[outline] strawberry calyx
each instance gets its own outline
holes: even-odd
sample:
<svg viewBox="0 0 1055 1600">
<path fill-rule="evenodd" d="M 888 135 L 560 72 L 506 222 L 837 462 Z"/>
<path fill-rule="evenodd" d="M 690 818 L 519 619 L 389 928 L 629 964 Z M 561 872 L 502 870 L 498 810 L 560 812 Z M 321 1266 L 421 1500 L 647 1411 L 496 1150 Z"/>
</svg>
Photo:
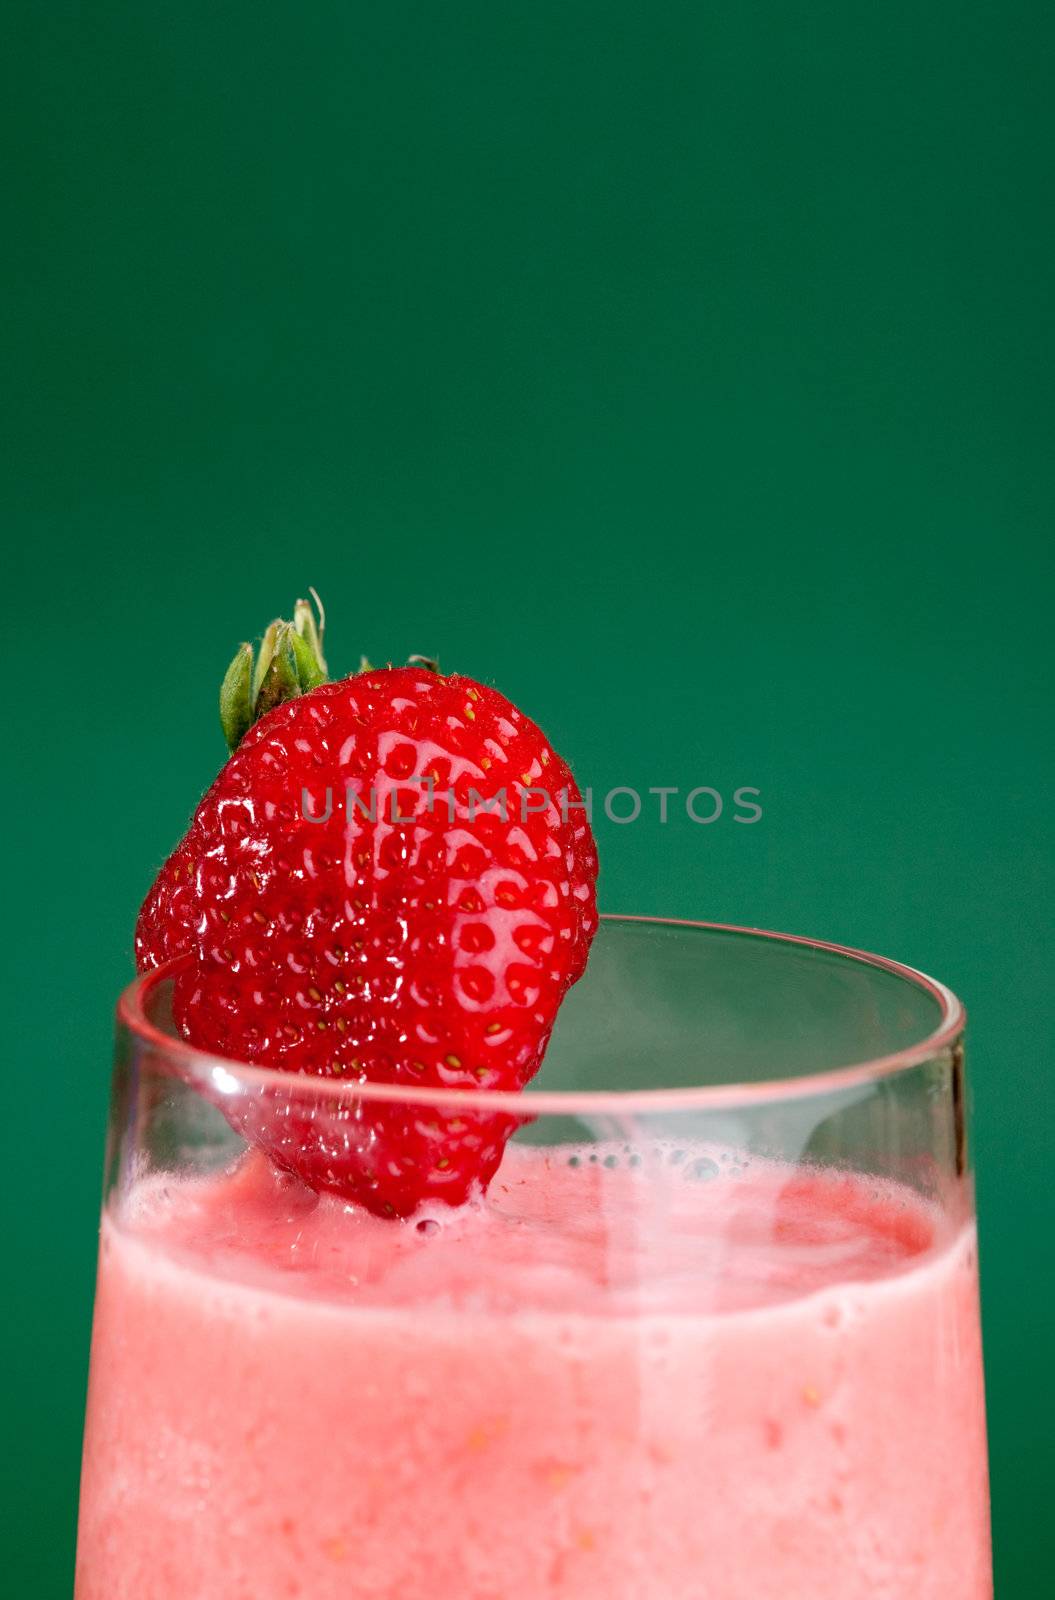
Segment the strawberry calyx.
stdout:
<svg viewBox="0 0 1055 1600">
<path fill-rule="evenodd" d="M 309 588 L 310 600 L 296 600 L 292 620 L 274 619 L 265 630 L 257 655 L 249 642 L 242 642 L 227 669 L 220 688 L 219 701 L 220 722 L 229 752 L 233 753 L 250 727 L 275 706 L 307 693 L 330 680 L 323 650 L 325 612 L 316 590 Z M 406 663 L 439 674 L 438 661 L 422 655 L 411 655 Z M 375 670 L 364 655 L 358 669 L 360 673 Z"/>
<path fill-rule="evenodd" d="M 229 751 L 233 753 L 251 725 L 274 707 L 318 687 L 328 680 L 328 670 L 322 647 L 326 616 L 316 591 L 310 589 L 311 600 L 296 600 L 292 622 L 275 618 L 265 630 L 256 659 L 251 643 L 241 643 L 225 674 L 219 694 L 220 722 Z"/>
</svg>

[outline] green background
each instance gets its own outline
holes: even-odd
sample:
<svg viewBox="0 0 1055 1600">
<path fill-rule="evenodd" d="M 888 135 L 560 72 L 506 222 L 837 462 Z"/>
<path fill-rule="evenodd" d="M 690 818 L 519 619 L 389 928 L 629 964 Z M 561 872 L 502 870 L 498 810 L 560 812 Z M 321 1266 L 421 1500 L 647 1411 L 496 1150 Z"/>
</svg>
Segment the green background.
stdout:
<svg viewBox="0 0 1055 1600">
<path fill-rule="evenodd" d="M 933 970 L 968 1000 L 981 1209 L 998 1593 L 1040 1594 L 1055 1456 L 1047 1419 L 1055 1298 L 1042 1253 L 1050 1251 L 1050 566 L 1055 487 L 1053 415 L 1051 8 L 1025 0 L 625 3 L 466 4 L 179 0 L 18 1 L 7 9 L 3 111 L 14 156 L 5 177 L 3 522 L 7 553 L 5 1105 L 10 1296 L 2 1327 L 9 1592 L 42 1600 L 68 1594 L 113 997 L 128 975 L 137 901 L 221 758 L 213 691 L 232 648 L 313 582 L 328 602 L 332 665 L 425 651 L 500 686 L 537 718 L 590 785 L 758 785 L 766 814 L 757 827 L 599 823 L 604 907 L 755 923 L 855 942 Z"/>
</svg>

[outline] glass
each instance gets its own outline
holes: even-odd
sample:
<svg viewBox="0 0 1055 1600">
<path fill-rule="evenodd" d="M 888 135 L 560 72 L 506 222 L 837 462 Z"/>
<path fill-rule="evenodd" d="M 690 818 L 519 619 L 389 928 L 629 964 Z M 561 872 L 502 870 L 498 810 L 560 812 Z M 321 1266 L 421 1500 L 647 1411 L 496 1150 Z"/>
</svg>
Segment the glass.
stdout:
<svg viewBox="0 0 1055 1600">
<path fill-rule="evenodd" d="M 523 1095 L 367 1086 L 271 1073 L 200 1054 L 172 1035 L 165 970 L 134 983 L 120 1001 L 82 1487 L 76 1600 L 332 1600 L 455 1597 L 459 1600 L 734 1600 L 807 1595 L 813 1600 L 971 1600 L 992 1594 L 975 1232 L 965 1110 L 962 1007 L 943 986 L 893 962 L 817 942 L 724 927 L 604 918 L 584 980 L 566 998 L 541 1074 Z M 374 1119 L 395 1116 L 449 1134 L 472 1122 L 513 1136 L 486 1200 L 393 1223 L 314 1193 L 255 1148 L 279 1124 L 332 1149 L 367 1138 Z"/>
</svg>

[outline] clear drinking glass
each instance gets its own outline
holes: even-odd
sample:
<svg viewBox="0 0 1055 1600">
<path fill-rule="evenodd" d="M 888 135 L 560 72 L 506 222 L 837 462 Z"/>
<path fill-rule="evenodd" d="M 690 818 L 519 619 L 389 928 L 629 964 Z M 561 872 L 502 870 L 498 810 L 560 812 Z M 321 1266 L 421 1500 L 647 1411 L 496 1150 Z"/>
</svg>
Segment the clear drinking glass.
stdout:
<svg viewBox="0 0 1055 1600">
<path fill-rule="evenodd" d="M 83 1471 L 76 1600 L 433 1600 L 749 1600 L 977 1600 L 992 1593 L 973 1197 L 966 1129 L 961 1006 L 943 986 L 893 962 L 813 941 L 722 927 L 604 918 L 585 979 L 568 995 L 540 1076 L 524 1094 L 412 1090 L 285 1076 L 200 1054 L 173 1035 L 165 970 L 138 981 L 121 997 Z M 515 1131 L 487 1198 L 456 1212 L 438 1205 L 407 1222 L 386 1221 L 309 1190 L 245 1139 L 276 1119 L 339 1146 L 394 1113 L 446 1130 L 472 1119 Z"/>
</svg>

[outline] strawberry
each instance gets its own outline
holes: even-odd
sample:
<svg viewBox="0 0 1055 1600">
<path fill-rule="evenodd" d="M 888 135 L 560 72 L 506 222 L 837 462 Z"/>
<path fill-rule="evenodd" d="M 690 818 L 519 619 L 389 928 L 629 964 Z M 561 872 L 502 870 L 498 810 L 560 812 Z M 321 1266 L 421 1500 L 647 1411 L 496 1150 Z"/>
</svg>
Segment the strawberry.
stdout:
<svg viewBox="0 0 1055 1600">
<path fill-rule="evenodd" d="M 290 1073 L 289 1093 L 271 1087 L 224 1107 L 240 1130 L 308 1182 L 384 1215 L 408 1216 L 426 1199 L 459 1204 L 490 1181 L 516 1119 L 481 1109 L 457 1114 L 399 1102 L 312 1095 L 300 1075 L 416 1087 L 519 1090 L 538 1069 L 564 993 L 582 974 L 597 921 L 594 890 L 598 858 L 573 775 L 536 726 L 496 690 L 459 675 L 442 675 L 423 659 L 326 682 L 320 618 L 299 601 L 292 622 L 271 624 L 254 668 L 252 649 L 242 645 L 221 690 L 221 718 L 233 753 L 198 807 L 190 828 L 159 873 L 139 915 L 135 942 L 140 969 L 190 954 L 174 985 L 174 1014 L 181 1033 L 202 1050 Z"/>
</svg>

